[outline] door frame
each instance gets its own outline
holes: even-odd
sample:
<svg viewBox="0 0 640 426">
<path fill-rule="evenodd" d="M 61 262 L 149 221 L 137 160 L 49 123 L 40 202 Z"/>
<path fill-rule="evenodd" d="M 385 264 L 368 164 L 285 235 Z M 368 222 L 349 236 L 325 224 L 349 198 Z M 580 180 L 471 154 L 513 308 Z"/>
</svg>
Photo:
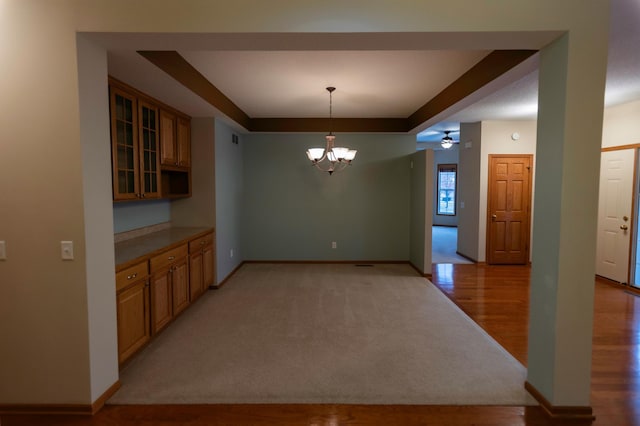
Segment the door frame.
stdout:
<svg viewBox="0 0 640 426">
<path fill-rule="evenodd" d="M 530 170 L 528 186 L 526 189 L 527 196 L 529 201 L 526 214 L 527 222 L 527 231 L 524 236 L 525 240 L 525 265 L 530 263 L 530 249 L 531 225 L 532 198 L 534 154 L 488 154 L 487 169 L 488 169 L 487 184 L 486 221 L 485 244 L 485 259 L 487 264 L 492 264 L 490 261 L 490 244 L 491 240 L 490 236 L 491 230 L 491 199 L 492 193 L 491 189 L 492 161 L 495 158 L 521 158 L 525 157 L 529 158 L 529 170 Z"/>
</svg>

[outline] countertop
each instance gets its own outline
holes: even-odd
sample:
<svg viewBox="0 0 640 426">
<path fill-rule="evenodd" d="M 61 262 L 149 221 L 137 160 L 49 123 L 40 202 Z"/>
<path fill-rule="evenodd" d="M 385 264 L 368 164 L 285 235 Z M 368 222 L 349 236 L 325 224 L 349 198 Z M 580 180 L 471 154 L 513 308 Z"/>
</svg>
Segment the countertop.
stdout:
<svg viewBox="0 0 640 426">
<path fill-rule="evenodd" d="M 162 252 L 167 249 L 175 247 L 192 239 L 197 238 L 214 230 L 213 228 L 201 227 L 172 227 L 167 229 L 155 232 L 139 237 L 120 242 L 115 244 L 115 256 L 116 272 Z"/>
</svg>

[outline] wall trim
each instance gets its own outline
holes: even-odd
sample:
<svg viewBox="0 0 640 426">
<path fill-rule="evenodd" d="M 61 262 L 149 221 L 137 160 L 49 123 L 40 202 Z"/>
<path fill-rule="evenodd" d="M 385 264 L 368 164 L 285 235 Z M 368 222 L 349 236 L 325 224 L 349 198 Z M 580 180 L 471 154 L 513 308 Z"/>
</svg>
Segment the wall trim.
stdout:
<svg viewBox="0 0 640 426">
<path fill-rule="evenodd" d="M 103 408 L 106 402 L 121 386 L 119 379 L 105 391 L 96 401 L 91 404 L 0 404 L 0 414 L 6 414 L 51 415 L 83 415 L 90 416 L 95 414 Z"/>
<path fill-rule="evenodd" d="M 476 260 L 458 251 L 456 251 L 456 254 L 470 261 L 475 263 L 476 264 L 485 263 L 483 262 L 479 262 Z"/>
<path fill-rule="evenodd" d="M 91 414 L 95 414 L 103 408 L 107 400 L 113 396 L 121 387 L 121 383 L 118 379 L 114 384 L 107 389 L 104 393 L 91 404 Z"/>
<path fill-rule="evenodd" d="M 575 421 L 579 420 L 586 421 L 594 421 L 595 417 L 591 406 L 555 406 L 548 401 L 533 385 L 526 381 L 524 385 L 525 389 L 539 402 L 543 410 L 551 419 L 558 420 L 570 420 Z"/>
<path fill-rule="evenodd" d="M 215 290 L 216 290 L 220 288 L 227 283 L 234 274 L 240 269 L 242 265 L 244 265 L 245 261 L 243 261 L 235 267 L 221 282 L 216 285 L 212 285 L 208 288 Z"/>
<path fill-rule="evenodd" d="M 406 260 L 247 260 L 242 263 L 258 263 L 288 264 L 352 264 L 356 265 L 371 264 L 410 264 L 410 262 Z"/>
<path fill-rule="evenodd" d="M 601 152 L 615 151 L 622 150 L 631 149 L 635 149 L 640 148 L 640 143 L 635 143 L 637 144 L 631 144 L 618 146 L 608 147 L 601 148 Z"/>
<path fill-rule="evenodd" d="M 352 264 L 356 265 L 377 264 L 408 264 L 414 268 L 420 275 L 431 279 L 432 274 L 424 274 L 409 261 L 391 260 L 386 261 L 384 260 L 360 260 L 358 261 L 352 260 L 277 260 L 244 260 L 230 272 L 219 284 L 210 286 L 209 289 L 217 290 L 227 283 L 244 264 Z"/>
</svg>

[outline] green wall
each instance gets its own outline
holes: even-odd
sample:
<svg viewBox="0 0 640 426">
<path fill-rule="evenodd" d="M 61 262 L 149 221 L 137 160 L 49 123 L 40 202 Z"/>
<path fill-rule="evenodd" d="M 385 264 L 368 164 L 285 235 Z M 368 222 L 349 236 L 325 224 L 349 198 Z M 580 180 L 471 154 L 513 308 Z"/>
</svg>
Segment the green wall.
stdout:
<svg viewBox="0 0 640 426">
<path fill-rule="evenodd" d="M 305 154 L 307 148 L 324 145 L 324 134 L 250 134 L 244 136 L 243 159 L 244 195 L 242 217 L 242 247 L 245 260 L 409 260 L 410 168 L 409 155 L 415 151 L 415 136 L 388 134 L 337 134 L 336 145 L 359 150 L 354 163 L 345 170 L 330 176 L 312 167 Z M 330 248 L 333 241 L 337 243 L 337 249 Z"/>
</svg>

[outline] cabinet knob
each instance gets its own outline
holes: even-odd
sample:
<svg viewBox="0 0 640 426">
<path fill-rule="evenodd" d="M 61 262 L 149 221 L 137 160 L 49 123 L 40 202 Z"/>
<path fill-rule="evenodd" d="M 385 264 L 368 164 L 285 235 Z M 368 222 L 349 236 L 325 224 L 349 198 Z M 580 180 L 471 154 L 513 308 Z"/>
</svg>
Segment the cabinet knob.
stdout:
<svg viewBox="0 0 640 426">
<path fill-rule="evenodd" d="M 141 196 L 141 198 L 145 198 L 145 193 L 142 193 Z"/>
<path fill-rule="evenodd" d="M 128 275 L 127 278 L 129 280 L 134 278 L 137 277 L 137 273 L 133 273 L 135 274 Z"/>
<path fill-rule="evenodd" d="M 207 242 L 203 240 L 204 241 L 200 241 L 200 245 L 203 245 Z"/>
<path fill-rule="evenodd" d="M 175 256 L 170 256 L 169 255 L 168 260 L 174 260 L 175 258 Z"/>
</svg>

